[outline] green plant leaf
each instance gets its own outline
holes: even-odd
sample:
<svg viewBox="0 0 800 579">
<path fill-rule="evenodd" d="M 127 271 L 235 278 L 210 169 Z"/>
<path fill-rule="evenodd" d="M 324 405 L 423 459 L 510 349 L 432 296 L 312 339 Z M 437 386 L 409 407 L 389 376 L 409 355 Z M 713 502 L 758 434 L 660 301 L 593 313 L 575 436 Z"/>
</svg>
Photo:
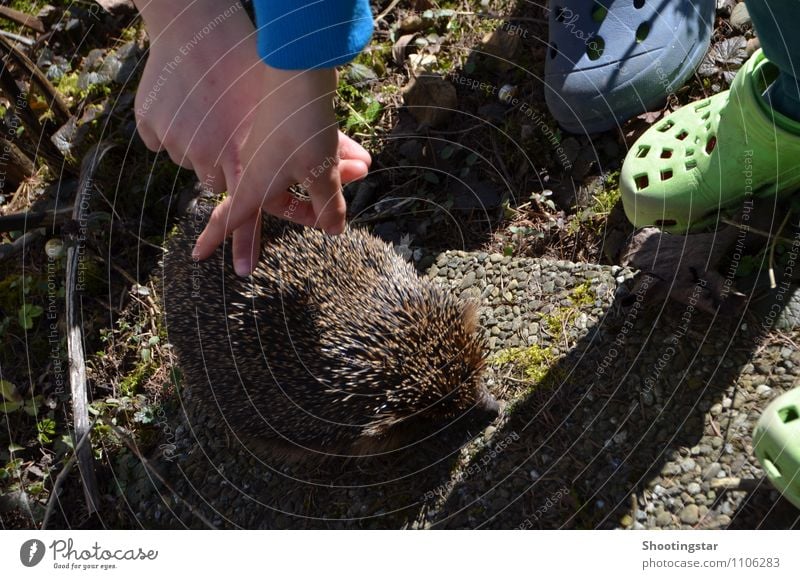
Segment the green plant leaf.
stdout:
<svg viewBox="0 0 800 579">
<path fill-rule="evenodd" d="M 24 405 L 24 412 L 30 416 L 37 416 L 39 409 L 43 402 L 43 398 L 40 394 L 31 399 L 25 400 Z"/>
<path fill-rule="evenodd" d="M 55 434 L 56 424 L 52 418 L 45 418 L 36 423 L 37 431 L 37 438 L 41 444 L 48 444 L 52 443 Z"/>
<path fill-rule="evenodd" d="M 442 150 L 440 154 L 441 158 L 446 160 L 452 157 L 455 151 L 455 147 L 451 145 L 446 145 Z"/>
<path fill-rule="evenodd" d="M 18 402 L 22 400 L 22 396 L 18 392 L 15 385 L 8 381 L 4 380 L 0 380 L 0 395 L 4 399 L 9 402 Z"/>
<path fill-rule="evenodd" d="M 363 116 L 366 121 L 371 124 L 375 122 L 379 117 L 382 110 L 382 104 L 376 100 L 371 100 L 369 104 L 365 110 Z"/>
<path fill-rule="evenodd" d="M 19 323 L 25 330 L 29 330 L 33 328 L 33 321 L 43 313 L 43 308 L 38 305 L 27 303 L 21 306 L 18 313 Z"/>
<path fill-rule="evenodd" d="M 20 401 L 18 402 L 11 402 L 3 400 L 0 403 L 0 411 L 6 414 L 13 412 L 22 408 L 24 403 Z"/>
<path fill-rule="evenodd" d="M 423 179 L 433 184 L 439 184 L 440 182 L 439 176 L 432 172 L 427 171 L 423 173 Z"/>
</svg>

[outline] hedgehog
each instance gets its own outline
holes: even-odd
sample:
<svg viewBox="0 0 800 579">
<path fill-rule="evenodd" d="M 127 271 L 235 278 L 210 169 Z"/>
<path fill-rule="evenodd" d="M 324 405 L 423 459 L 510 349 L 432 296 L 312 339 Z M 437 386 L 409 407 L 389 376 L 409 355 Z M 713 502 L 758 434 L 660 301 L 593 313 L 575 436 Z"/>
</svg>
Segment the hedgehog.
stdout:
<svg viewBox="0 0 800 579">
<path fill-rule="evenodd" d="M 478 326 L 476 303 L 459 299 L 429 279 L 423 277 L 388 244 L 361 229 L 351 227 L 334 237 L 315 229 L 296 226 L 265 215 L 262 221 L 262 248 L 256 268 L 248 278 L 234 273 L 229 242 L 204 262 L 191 259 L 191 250 L 211 211 L 207 204 L 198 203 L 168 244 L 164 262 L 164 301 L 168 339 L 177 353 L 178 363 L 195 398 L 220 410 L 228 429 L 243 443 L 259 443 L 261 447 L 302 456 L 312 453 L 348 456 L 378 455 L 402 447 L 448 429 L 484 424 L 497 415 L 500 407 L 484 385 L 485 345 Z"/>
</svg>

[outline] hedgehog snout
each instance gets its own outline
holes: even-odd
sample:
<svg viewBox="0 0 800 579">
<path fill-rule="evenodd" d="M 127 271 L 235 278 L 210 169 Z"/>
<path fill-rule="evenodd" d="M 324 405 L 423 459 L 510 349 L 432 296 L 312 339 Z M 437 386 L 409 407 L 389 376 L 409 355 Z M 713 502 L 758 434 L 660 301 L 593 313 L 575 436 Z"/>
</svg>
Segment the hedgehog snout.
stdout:
<svg viewBox="0 0 800 579">
<path fill-rule="evenodd" d="M 482 423 L 487 423 L 492 421 L 498 417 L 501 411 L 501 406 L 493 396 L 487 392 L 484 392 L 473 410 L 475 420 Z"/>
</svg>

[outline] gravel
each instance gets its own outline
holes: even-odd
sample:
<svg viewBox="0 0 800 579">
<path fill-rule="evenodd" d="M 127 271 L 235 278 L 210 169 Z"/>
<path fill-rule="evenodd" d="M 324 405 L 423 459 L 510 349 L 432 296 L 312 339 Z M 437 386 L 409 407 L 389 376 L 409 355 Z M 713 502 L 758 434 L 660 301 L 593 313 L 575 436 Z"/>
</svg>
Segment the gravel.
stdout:
<svg viewBox="0 0 800 579">
<path fill-rule="evenodd" d="M 373 461 L 300 465 L 264 457 L 238 443 L 214 409 L 194 407 L 190 389 L 181 394 L 187 414 L 166 416 L 175 447 L 170 456 L 148 457 L 169 485 L 169 490 L 148 475 L 140 464 L 127 470 L 126 496 L 142 526 L 172 528 L 213 526 L 228 528 L 741 528 L 798 526 L 798 513 L 773 490 L 753 455 L 751 433 L 761 410 L 774 398 L 799 382 L 800 353 L 788 346 L 800 338 L 795 328 L 767 337 L 753 333 L 762 323 L 752 314 L 742 320 L 702 315 L 672 303 L 645 303 L 626 289 L 633 272 L 614 267 L 471 252 L 447 252 L 434 257 L 427 274 L 464 298 L 477 300 L 491 356 L 486 384 L 506 406 L 499 420 L 467 441 L 441 440 L 431 449 L 411 449 L 402 456 Z M 514 364 L 499 364 L 497 354 L 547 350 L 550 357 L 541 377 L 526 380 Z M 719 488 L 717 481 L 731 476 L 751 481 L 749 492 Z"/>
</svg>

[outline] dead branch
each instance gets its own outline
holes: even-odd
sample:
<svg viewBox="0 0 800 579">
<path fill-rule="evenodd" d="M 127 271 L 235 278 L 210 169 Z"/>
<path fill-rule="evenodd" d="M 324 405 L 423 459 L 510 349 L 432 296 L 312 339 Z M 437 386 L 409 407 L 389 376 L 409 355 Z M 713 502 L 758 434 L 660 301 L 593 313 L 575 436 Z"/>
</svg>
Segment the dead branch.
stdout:
<svg viewBox="0 0 800 579">
<path fill-rule="evenodd" d="M 69 108 L 61 97 L 58 91 L 50 82 L 37 65 L 6 38 L 0 35 L 0 51 L 6 55 L 4 58 L 6 68 L 8 64 L 8 56 L 12 59 L 31 76 L 31 83 L 37 85 L 45 97 L 50 107 L 54 112 L 60 124 L 66 123 L 70 116 Z"/>
<path fill-rule="evenodd" d="M 45 33 L 45 28 L 43 23 L 39 18 L 14 9 L 6 6 L 0 6 L 0 16 L 39 33 Z"/>
<path fill-rule="evenodd" d="M 685 305 L 690 304 L 707 313 L 713 313 L 722 307 L 734 314 L 743 305 L 742 294 L 733 286 L 732 281 L 723 277 L 717 270 L 722 258 L 727 255 L 738 234 L 737 228 L 725 227 L 715 232 L 685 235 L 672 235 L 654 227 L 646 227 L 636 232 L 622 250 L 620 264 L 650 275 L 656 279 L 655 287 L 648 288 L 647 297 L 648 301 L 657 301 L 669 297 Z M 638 291 L 638 284 L 632 291 Z"/>
<path fill-rule="evenodd" d="M 88 408 L 88 400 L 81 320 L 80 296 L 78 284 L 80 245 L 78 234 L 71 234 L 68 241 L 66 275 L 67 344 L 73 412 L 73 420 L 76 438 L 80 439 L 84 436 L 90 437 L 90 426 Z M 84 203 L 88 203 L 88 195 L 92 188 L 92 180 L 102 158 L 114 145 L 108 142 L 102 142 L 90 149 L 82 163 L 78 189 L 74 204 L 72 218 L 81 224 Z M 99 505 L 99 498 L 91 444 L 87 444 L 80 448 L 75 448 L 88 509 L 90 515 L 98 511 Z"/>
</svg>

